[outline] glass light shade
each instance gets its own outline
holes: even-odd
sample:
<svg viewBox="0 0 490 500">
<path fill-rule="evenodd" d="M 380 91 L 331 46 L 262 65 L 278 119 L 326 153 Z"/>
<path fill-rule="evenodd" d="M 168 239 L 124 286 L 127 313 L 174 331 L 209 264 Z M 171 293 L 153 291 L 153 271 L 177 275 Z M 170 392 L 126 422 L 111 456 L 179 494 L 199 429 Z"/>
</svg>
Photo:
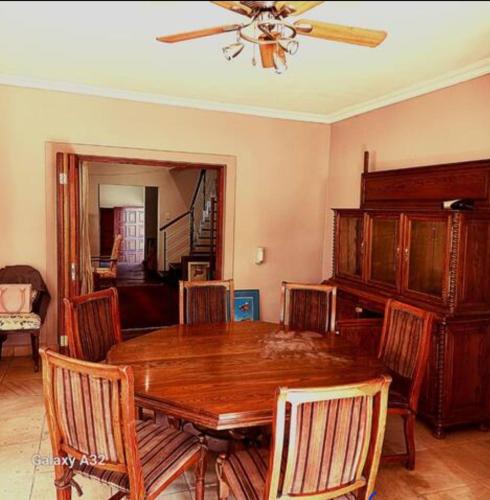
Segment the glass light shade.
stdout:
<svg viewBox="0 0 490 500">
<path fill-rule="evenodd" d="M 282 49 L 291 55 L 295 55 L 298 50 L 299 46 L 299 42 L 296 40 L 281 40 L 278 42 Z"/>
<path fill-rule="evenodd" d="M 237 42 L 223 48 L 223 53 L 225 57 L 228 61 L 230 61 L 239 55 L 242 51 L 244 47 L 244 43 Z"/>
<path fill-rule="evenodd" d="M 296 54 L 297 50 L 298 52 L 299 44 L 297 40 L 292 40 L 287 44 L 287 48 L 286 49 L 289 54 L 292 55 Z"/>
<path fill-rule="evenodd" d="M 273 57 L 274 68 L 276 73 L 278 74 L 282 74 L 283 73 L 287 70 L 287 66 L 286 59 L 284 51 L 280 50 L 274 50 Z"/>
</svg>

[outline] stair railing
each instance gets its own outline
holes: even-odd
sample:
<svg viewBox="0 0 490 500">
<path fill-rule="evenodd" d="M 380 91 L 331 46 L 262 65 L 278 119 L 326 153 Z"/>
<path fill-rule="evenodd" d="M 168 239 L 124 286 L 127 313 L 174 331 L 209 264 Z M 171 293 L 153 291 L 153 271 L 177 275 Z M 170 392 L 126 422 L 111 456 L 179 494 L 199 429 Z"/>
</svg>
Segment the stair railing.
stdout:
<svg viewBox="0 0 490 500">
<path fill-rule="evenodd" d="M 189 210 L 176 217 L 161 227 L 159 232 L 163 232 L 163 267 L 164 271 L 168 271 L 170 263 L 179 261 L 181 256 L 193 252 L 196 247 L 196 236 L 199 232 L 202 221 L 202 214 L 207 210 L 211 210 L 211 231 L 210 238 L 211 252 L 214 253 L 215 235 L 214 222 L 215 216 L 213 203 L 214 203 L 215 188 L 212 176 L 208 176 L 205 169 L 202 169 L 191 202 Z"/>
</svg>

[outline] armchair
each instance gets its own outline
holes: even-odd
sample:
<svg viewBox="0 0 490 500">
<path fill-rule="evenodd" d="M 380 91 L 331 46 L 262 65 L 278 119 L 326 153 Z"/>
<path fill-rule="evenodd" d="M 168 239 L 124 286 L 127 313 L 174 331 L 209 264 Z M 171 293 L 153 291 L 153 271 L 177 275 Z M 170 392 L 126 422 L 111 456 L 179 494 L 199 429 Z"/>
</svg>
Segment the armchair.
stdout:
<svg viewBox="0 0 490 500">
<path fill-rule="evenodd" d="M 8 266 L 0 269 L 0 284 L 31 284 L 33 290 L 37 292 L 34 300 L 32 304 L 32 311 L 28 313 L 16 313 L 0 314 L 0 357 L 1 359 L 2 346 L 3 342 L 8 338 L 8 335 L 16 333 L 29 333 L 31 337 L 32 357 L 34 364 L 34 371 L 38 372 L 39 366 L 39 336 L 41 327 L 44 322 L 50 300 L 50 296 L 45 283 L 39 272 L 30 266 L 24 265 L 17 265 L 13 266 Z"/>
<path fill-rule="evenodd" d="M 114 240 L 112 251 L 110 256 L 95 256 L 91 257 L 93 267 L 94 281 L 96 290 L 102 279 L 103 280 L 109 281 L 112 285 L 117 276 L 117 264 L 120 254 L 122 239 L 122 235 L 118 234 Z"/>
</svg>

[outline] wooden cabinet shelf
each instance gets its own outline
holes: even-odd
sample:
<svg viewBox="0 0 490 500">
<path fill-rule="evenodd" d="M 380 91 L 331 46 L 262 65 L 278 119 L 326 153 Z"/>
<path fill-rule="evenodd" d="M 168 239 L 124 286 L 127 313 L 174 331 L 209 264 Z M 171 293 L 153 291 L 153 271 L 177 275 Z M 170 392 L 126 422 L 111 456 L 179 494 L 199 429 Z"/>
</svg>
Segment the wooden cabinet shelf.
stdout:
<svg viewBox="0 0 490 500">
<path fill-rule="evenodd" d="M 338 286 L 338 331 L 369 350 L 376 346 L 381 326 L 381 316 L 388 297 L 433 311 L 436 315 L 430 359 L 421 399 L 420 415 L 431 423 L 437 436 L 442 436 L 447 428 L 462 424 L 489 424 L 490 417 L 490 209 L 488 192 L 474 178 L 490 180 L 490 159 L 480 162 L 435 166 L 363 174 L 363 188 L 361 209 L 335 209 L 334 252 L 334 271 L 330 283 Z M 464 211 L 442 210 L 440 201 L 445 199 L 439 182 L 444 182 L 445 188 L 456 199 L 460 189 L 465 198 L 471 198 L 474 189 L 475 209 Z M 430 186 L 434 186 L 434 198 L 431 198 Z"/>
</svg>

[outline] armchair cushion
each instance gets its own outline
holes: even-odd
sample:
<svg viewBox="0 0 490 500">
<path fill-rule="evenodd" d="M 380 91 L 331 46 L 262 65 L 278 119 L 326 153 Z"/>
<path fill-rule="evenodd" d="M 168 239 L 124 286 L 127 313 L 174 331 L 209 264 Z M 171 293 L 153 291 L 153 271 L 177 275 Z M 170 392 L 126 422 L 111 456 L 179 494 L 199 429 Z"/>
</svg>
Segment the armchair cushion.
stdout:
<svg viewBox="0 0 490 500">
<path fill-rule="evenodd" d="M 97 275 L 102 278 L 116 278 L 117 274 L 115 270 L 108 268 L 99 267 L 94 270 Z"/>
<path fill-rule="evenodd" d="M 0 314 L 0 331 L 32 330 L 36 330 L 40 329 L 41 325 L 41 320 L 40 316 L 34 313 L 21 313 L 17 314 Z"/>
</svg>

